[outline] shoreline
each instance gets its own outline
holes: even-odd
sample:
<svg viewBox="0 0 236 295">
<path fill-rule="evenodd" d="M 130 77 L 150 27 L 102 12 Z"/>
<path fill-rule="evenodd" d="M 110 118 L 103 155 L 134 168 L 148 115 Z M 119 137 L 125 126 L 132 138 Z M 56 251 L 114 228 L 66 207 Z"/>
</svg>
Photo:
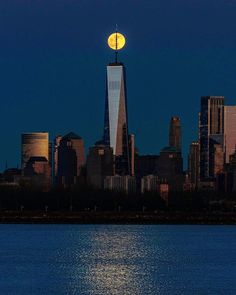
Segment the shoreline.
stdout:
<svg viewBox="0 0 236 295">
<path fill-rule="evenodd" d="M 0 223 L 3 224 L 138 224 L 171 224 L 175 225 L 179 224 L 200 225 L 236 225 L 236 212 L 163 212 L 109 212 L 46 212 L 16 212 L 13 211 L 9 212 L 0 212 Z"/>
</svg>

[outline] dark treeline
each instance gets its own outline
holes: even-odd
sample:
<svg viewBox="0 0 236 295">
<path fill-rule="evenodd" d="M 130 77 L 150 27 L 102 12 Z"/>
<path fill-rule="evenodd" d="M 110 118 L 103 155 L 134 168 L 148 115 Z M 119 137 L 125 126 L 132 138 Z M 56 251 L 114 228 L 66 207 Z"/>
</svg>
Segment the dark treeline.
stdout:
<svg viewBox="0 0 236 295">
<path fill-rule="evenodd" d="M 182 192 L 170 193 L 167 201 L 163 200 L 159 195 L 150 193 L 140 194 L 127 194 L 116 192 L 95 190 L 87 187 L 70 189 L 59 190 L 55 189 L 49 192 L 42 192 L 34 190 L 16 188 L 2 187 L 0 190 L 0 210 L 3 211 L 98 211 L 157 211 L 195 211 L 234 211 L 236 202 L 236 193 L 226 194 L 211 192 Z"/>
</svg>

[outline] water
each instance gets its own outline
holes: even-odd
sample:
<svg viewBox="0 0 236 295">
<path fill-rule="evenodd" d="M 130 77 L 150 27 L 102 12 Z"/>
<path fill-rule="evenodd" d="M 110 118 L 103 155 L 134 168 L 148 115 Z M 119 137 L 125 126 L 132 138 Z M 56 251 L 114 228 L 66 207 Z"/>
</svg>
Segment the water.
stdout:
<svg viewBox="0 0 236 295">
<path fill-rule="evenodd" d="M 120 294 L 124 295 L 149 294 L 228 294 L 236 294 L 236 226 L 217 226 L 129 225 L 0 225 L 0 295 L 30 295 L 63 294 L 106 295 Z"/>
</svg>

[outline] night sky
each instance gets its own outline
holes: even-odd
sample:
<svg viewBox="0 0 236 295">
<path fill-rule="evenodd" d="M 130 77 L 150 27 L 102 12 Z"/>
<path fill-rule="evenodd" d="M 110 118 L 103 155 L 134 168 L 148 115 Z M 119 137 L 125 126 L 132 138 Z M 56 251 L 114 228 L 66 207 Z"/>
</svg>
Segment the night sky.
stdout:
<svg viewBox="0 0 236 295">
<path fill-rule="evenodd" d="M 56 135 L 74 131 L 84 138 L 86 149 L 102 137 L 104 109 L 106 64 L 114 59 L 113 54 L 106 44 L 107 37 L 113 32 L 117 23 L 119 31 L 127 37 L 126 48 L 120 52 L 119 59 L 126 64 L 127 72 L 129 131 L 136 135 L 136 145 L 140 152 L 147 154 L 159 153 L 160 149 L 168 144 L 168 136 L 169 120 L 172 115 L 180 116 L 182 121 L 184 153 L 186 158 L 189 143 L 197 138 L 197 122 L 201 95 L 224 95 L 228 105 L 236 104 L 236 0 L 60 0 L 0 0 L 0 119 L 1 137 L 0 170 L 4 169 L 6 161 L 10 167 L 20 164 L 20 136 L 21 132 L 48 131 L 52 140 Z"/>
</svg>

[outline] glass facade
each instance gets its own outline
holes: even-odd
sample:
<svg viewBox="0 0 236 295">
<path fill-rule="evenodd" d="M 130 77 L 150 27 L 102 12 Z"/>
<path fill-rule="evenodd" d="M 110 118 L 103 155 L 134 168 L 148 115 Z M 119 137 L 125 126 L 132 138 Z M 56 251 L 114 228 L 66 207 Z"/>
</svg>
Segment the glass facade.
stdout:
<svg viewBox="0 0 236 295">
<path fill-rule="evenodd" d="M 224 97 L 220 96 L 205 96 L 201 98 L 201 108 L 199 129 L 200 155 L 200 176 L 201 180 L 204 180 L 215 177 L 214 172 L 215 170 L 213 166 L 214 164 L 213 158 L 214 160 L 215 145 L 218 144 L 223 147 L 223 117 Z"/>
<path fill-rule="evenodd" d="M 115 156 L 120 156 L 124 154 L 124 147 L 128 147 L 128 138 L 127 115 L 126 98 L 125 75 L 125 67 L 121 64 L 109 64 L 107 67 L 107 83 L 106 98 L 105 111 L 104 134 L 104 142 L 113 148 L 113 152 Z"/>
</svg>

